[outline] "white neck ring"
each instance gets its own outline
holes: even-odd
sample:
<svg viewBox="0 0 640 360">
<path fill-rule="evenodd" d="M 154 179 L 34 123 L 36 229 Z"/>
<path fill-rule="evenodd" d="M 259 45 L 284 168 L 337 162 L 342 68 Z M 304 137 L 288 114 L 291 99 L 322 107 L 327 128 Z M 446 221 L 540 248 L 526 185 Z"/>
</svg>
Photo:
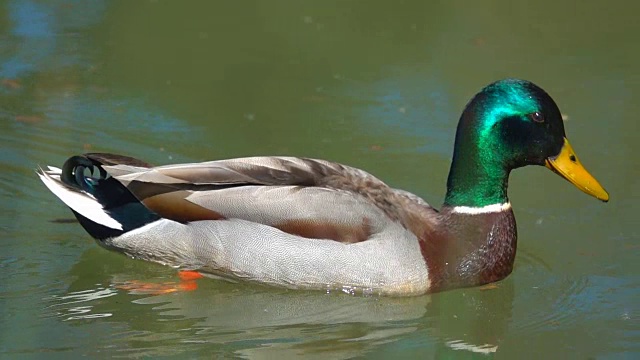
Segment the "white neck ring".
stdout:
<svg viewBox="0 0 640 360">
<path fill-rule="evenodd" d="M 481 214 L 502 212 L 511 209 L 511 205 L 510 202 L 503 203 L 493 204 L 481 207 L 456 206 L 452 208 L 452 213 L 465 214 L 472 215 Z"/>
</svg>

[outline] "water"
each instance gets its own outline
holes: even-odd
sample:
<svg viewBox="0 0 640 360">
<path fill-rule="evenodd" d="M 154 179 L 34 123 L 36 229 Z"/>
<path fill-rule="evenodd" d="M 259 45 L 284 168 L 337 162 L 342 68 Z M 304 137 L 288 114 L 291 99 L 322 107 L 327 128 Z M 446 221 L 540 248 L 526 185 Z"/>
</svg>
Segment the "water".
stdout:
<svg viewBox="0 0 640 360">
<path fill-rule="evenodd" d="M 636 358 L 640 352 L 640 286 L 638 218 L 638 103 L 632 94 L 639 92 L 636 4 L 584 2 L 578 7 L 547 1 L 516 4 L 453 2 L 430 5 L 417 0 L 398 3 L 203 2 L 182 6 L 176 2 L 31 1 L 0 1 L 0 305 L 0 356 L 199 356 L 347 358 L 356 356 L 445 358 L 494 356 L 504 358 Z M 611 193 L 611 202 L 602 205 L 543 168 L 526 168 L 512 173 L 510 191 L 519 227 L 519 246 L 514 274 L 494 286 L 459 290 L 428 296 L 398 299 L 284 290 L 205 279 L 192 291 L 153 295 L 140 290 L 136 283 L 176 284 L 178 279 L 173 269 L 129 259 L 99 248 L 77 223 L 69 222 L 70 212 L 40 184 L 33 170 L 39 165 L 60 165 L 70 155 L 87 151 L 121 152 L 157 164 L 256 155 L 292 155 L 324 158 L 364 168 L 393 185 L 419 194 L 434 205 L 442 201 L 457 119 L 467 100 L 486 83 L 508 76 L 530 79 L 549 91 L 564 112 L 568 137 L 587 168 Z"/>
</svg>

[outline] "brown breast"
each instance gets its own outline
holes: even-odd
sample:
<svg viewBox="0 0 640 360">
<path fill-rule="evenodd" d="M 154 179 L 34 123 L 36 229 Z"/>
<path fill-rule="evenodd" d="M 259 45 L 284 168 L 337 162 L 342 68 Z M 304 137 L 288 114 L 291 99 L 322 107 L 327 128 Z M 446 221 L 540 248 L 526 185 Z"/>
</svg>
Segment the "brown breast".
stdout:
<svg viewBox="0 0 640 360">
<path fill-rule="evenodd" d="M 501 280 L 510 274 L 512 270 L 516 252 L 517 238 L 515 219 L 511 209 L 505 211 L 474 215 L 453 213 L 445 208 L 442 212 L 443 219 L 441 228 L 434 231 L 426 231 L 419 238 L 422 253 L 427 265 L 432 285 L 430 291 L 434 292 L 453 288 L 475 286 Z"/>
</svg>

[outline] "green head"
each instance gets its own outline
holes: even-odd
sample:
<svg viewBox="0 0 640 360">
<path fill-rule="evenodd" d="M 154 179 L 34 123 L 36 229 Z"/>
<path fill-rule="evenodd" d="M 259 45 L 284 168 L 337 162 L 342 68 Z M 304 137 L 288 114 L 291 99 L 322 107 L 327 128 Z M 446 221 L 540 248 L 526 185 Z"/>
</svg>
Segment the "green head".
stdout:
<svg viewBox="0 0 640 360">
<path fill-rule="evenodd" d="M 509 174 L 512 169 L 528 165 L 546 165 L 566 178 L 584 191 L 604 200 L 603 195 L 596 196 L 593 182 L 606 194 L 597 182 L 581 166 L 572 150 L 566 154 L 570 164 L 563 164 L 561 170 L 557 167 L 556 158 L 569 146 L 566 140 L 564 126 L 560 110 L 551 97 L 543 90 L 531 82 L 515 79 L 506 79 L 492 83 L 480 91 L 467 105 L 460 119 L 457 129 L 453 159 L 447 185 L 446 205 L 480 207 L 493 204 L 507 202 L 507 183 Z M 575 181 L 562 171 L 574 173 L 575 168 L 567 169 L 567 166 L 576 166 L 583 170 L 589 178 Z"/>
</svg>

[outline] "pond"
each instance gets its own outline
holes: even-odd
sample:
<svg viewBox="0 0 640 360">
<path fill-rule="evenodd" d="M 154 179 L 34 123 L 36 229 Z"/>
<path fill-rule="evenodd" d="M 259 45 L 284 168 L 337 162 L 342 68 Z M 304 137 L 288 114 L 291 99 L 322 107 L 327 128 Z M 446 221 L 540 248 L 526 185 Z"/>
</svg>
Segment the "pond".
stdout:
<svg viewBox="0 0 640 360">
<path fill-rule="evenodd" d="M 0 308 L 0 357 L 33 356 L 205 357 L 414 358 L 496 357 L 501 358 L 636 358 L 640 353 L 640 237 L 637 229 L 640 177 L 638 124 L 640 84 L 637 10 L 640 4 L 583 2 L 579 6 L 549 1 L 527 2 L 328 2 L 268 1 L 221 2 L 119 1 L 0 1 Z M 511 174 L 509 194 L 518 222 L 519 245 L 514 271 L 507 279 L 491 285 L 416 297 L 396 298 L 279 289 L 200 278 L 196 290 L 165 293 L 146 291 L 135 283 L 150 283 L 170 287 L 179 281 L 175 269 L 132 259 L 100 248 L 74 220 L 71 212 L 42 185 L 35 173 L 37 166 L 61 165 L 67 157 L 85 152 L 120 152 L 158 165 L 257 155 L 285 155 L 321 158 L 365 169 L 395 187 L 414 192 L 436 207 L 442 203 L 457 121 L 467 101 L 484 85 L 507 76 L 528 79 L 547 89 L 563 111 L 568 138 L 586 166 L 612 196 L 606 205 L 586 195 L 542 167 L 526 167 Z"/>
</svg>

